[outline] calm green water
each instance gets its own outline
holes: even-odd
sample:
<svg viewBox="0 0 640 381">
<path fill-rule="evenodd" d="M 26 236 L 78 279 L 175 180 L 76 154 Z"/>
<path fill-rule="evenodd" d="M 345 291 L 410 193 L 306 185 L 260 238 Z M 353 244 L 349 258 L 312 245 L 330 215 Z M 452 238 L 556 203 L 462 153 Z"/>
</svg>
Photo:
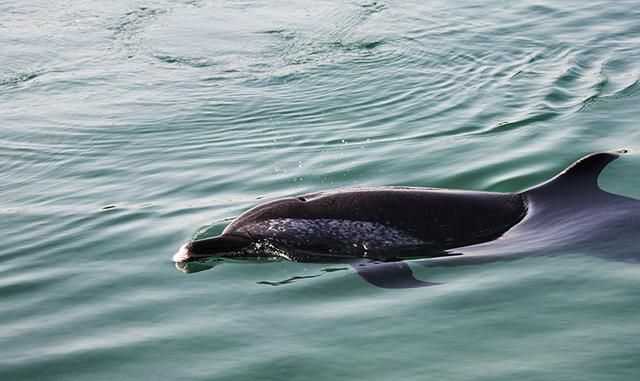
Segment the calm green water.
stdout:
<svg viewBox="0 0 640 381">
<path fill-rule="evenodd" d="M 421 289 L 389 290 L 372 287 L 347 267 L 285 262 L 228 264 L 188 276 L 175 269 L 170 256 L 190 237 L 217 234 L 238 214 L 257 203 L 293 194 L 353 185 L 406 185 L 513 191 L 536 185 L 585 153 L 628 147 L 632 152 L 613 163 L 601 178 L 603 188 L 640 199 L 639 158 L 635 153 L 640 139 L 640 5 L 633 1 L 514 2 L 484 1 L 466 5 L 447 1 L 123 1 L 115 2 L 83 1 L 55 5 L 45 1 L 3 1 L 0 5 L 0 236 L 0 380 L 426 380 L 632 380 L 640 373 L 640 265 L 602 260 L 580 253 L 458 268 L 412 266 L 416 277 L 444 284 Z"/>
</svg>

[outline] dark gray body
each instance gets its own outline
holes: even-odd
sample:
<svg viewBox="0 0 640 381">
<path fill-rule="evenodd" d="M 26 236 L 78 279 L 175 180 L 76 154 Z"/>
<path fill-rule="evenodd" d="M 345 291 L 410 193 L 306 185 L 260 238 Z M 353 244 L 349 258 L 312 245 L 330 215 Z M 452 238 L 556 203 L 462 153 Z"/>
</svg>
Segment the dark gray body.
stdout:
<svg viewBox="0 0 640 381">
<path fill-rule="evenodd" d="M 244 213 L 232 222 L 220 236 L 186 243 L 174 258 L 178 262 L 186 262 L 208 257 L 241 258 L 278 256 L 299 261 L 350 263 L 369 283 L 388 288 L 418 287 L 432 284 L 414 279 L 408 266 L 400 260 L 404 258 L 431 258 L 424 261 L 428 265 L 457 265 L 509 258 L 516 258 L 533 253 L 576 248 L 583 244 L 593 248 L 594 241 L 609 245 L 613 226 L 640 226 L 640 201 L 607 193 L 597 187 L 597 178 L 602 169 L 619 155 L 611 153 L 601 153 L 588 156 L 574 163 L 560 174 L 542 185 L 520 193 L 500 193 L 421 188 L 397 187 L 364 188 L 321 192 L 266 203 Z M 627 239 L 635 243 L 635 235 L 629 235 Z"/>
<path fill-rule="evenodd" d="M 640 262 L 640 200 L 614 194 L 604 191 L 598 187 L 597 180 L 600 173 L 608 164 L 620 155 L 613 153 L 598 153 L 580 159 L 549 181 L 520 193 L 527 198 L 528 212 L 525 218 L 497 240 L 462 248 L 455 250 L 463 254 L 454 261 L 450 258 L 438 258 L 424 263 L 429 266 L 448 265 L 462 265 L 500 260 L 510 260 L 533 255 L 555 255 L 567 252 L 582 252 L 587 251 L 600 257 L 627 262 Z"/>
<path fill-rule="evenodd" d="M 257 207 L 241 215 L 224 230 L 223 236 L 243 237 L 252 241 L 266 240 L 285 249 L 294 249 L 346 256 L 367 255 L 382 258 L 390 254 L 388 249 L 413 248 L 417 246 L 431 250 L 444 250 L 492 240 L 500 236 L 526 216 L 526 202 L 524 197 L 518 194 L 398 187 L 379 187 L 322 192 L 271 202 Z M 395 250 L 393 257 L 399 255 Z"/>
</svg>

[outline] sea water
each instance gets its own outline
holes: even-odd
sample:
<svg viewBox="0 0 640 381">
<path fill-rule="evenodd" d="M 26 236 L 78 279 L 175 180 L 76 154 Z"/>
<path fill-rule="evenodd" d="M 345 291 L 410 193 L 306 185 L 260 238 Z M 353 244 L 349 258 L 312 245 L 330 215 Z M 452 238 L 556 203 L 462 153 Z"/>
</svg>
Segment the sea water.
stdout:
<svg viewBox="0 0 640 381">
<path fill-rule="evenodd" d="M 440 284 L 427 288 L 390 290 L 369 285 L 349 266 L 286 262 L 226 262 L 208 271 L 185 274 L 174 267 L 171 257 L 188 238 L 218 235 L 235 216 L 266 200 L 338 187 L 389 185 L 429 186 L 494 191 L 519 191 L 545 180 L 584 154 L 626 148 L 631 152 L 611 164 L 599 180 L 603 189 L 639 199 L 640 5 L 635 1 L 339 1 L 216 1 L 140 0 L 55 2 L 9 0 L 0 3 L 0 339 L 0 380 L 633 380 L 640 374 L 640 264 L 602 260 L 588 251 L 471 266 L 428 268 L 410 261 L 415 277 Z"/>
</svg>

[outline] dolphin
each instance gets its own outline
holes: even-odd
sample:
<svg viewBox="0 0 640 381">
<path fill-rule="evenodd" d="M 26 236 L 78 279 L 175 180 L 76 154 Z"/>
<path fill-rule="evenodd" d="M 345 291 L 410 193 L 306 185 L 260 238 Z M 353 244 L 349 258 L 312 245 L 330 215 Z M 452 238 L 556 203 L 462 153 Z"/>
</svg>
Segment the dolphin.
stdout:
<svg viewBox="0 0 640 381">
<path fill-rule="evenodd" d="M 612 238 L 616 240 L 616 245 L 638 245 L 634 234 L 640 229 L 640 201 L 606 192 L 598 188 L 597 179 L 603 169 L 624 151 L 591 154 L 576 161 L 556 176 L 538 186 L 519 192 L 492 192 L 412 187 L 373 187 L 330 190 L 277 200 L 254 207 L 233 220 L 219 236 L 189 241 L 181 246 L 173 258 L 177 265 L 207 259 L 284 259 L 303 262 L 351 264 L 368 283 L 385 288 L 410 288 L 436 285 L 415 278 L 404 259 L 418 259 L 428 266 L 455 266 L 518 258 L 536 253 L 550 254 L 583 248 L 598 248 L 612 259 L 625 260 L 636 258 L 628 255 L 611 254 Z"/>
</svg>

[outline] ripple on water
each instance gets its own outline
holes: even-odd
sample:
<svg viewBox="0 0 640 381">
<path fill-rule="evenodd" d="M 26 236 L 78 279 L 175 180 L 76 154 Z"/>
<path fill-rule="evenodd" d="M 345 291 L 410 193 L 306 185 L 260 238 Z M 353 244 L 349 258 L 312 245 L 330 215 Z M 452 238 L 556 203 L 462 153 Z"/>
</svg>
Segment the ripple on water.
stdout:
<svg viewBox="0 0 640 381">
<path fill-rule="evenodd" d="M 0 70 L 0 142 L 2 246 L 0 253 L 0 347 L 12 349 L 0 356 L 0 379 L 303 379 L 420 379 L 426 373 L 440 379 L 580 379 L 635 379 L 637 372 L 637 307 L 638 266 L 602 261 L 583 256 L 529 259 L 499 264 L 435 269 L 409 263 L 417 278 L 444 283 L 428 289 L 384 290 L 369 286 L 349 266 L 330 272 L 323 263 L 226 263 L 212 270 L 186 275 L 176 271 L 170 258 L 186 239 L 219 234 L 235 216 L 263 201 L 335 187 L 370 185 L 417 185 L 500 191 L 521 190 L 545 180 L 582 154 L 637 144 L 638 128 L 640 6 L 631 2 L 608 1 L 557 3 L 342 1 L 163 1 L 146 4 L 138 0 L 99 3 L 87 0 L 56 7 L 51 1 L 0 2 L 0 49 L 3 59 Z M 611 165 L 601 180 L 601 186 L 619 185 L 626 195 L 637 196 L 637 160 L 629 155 Z"/>
<path fill-rule="evenodd" d="M 22 72 L 10 74 L 8 75 L 0 81 L 0 87 L 6 87 L 8 88 L 15 87 L 28 82 L 34 80 L 44 73 L 37 70 Z"/>
</svg>

